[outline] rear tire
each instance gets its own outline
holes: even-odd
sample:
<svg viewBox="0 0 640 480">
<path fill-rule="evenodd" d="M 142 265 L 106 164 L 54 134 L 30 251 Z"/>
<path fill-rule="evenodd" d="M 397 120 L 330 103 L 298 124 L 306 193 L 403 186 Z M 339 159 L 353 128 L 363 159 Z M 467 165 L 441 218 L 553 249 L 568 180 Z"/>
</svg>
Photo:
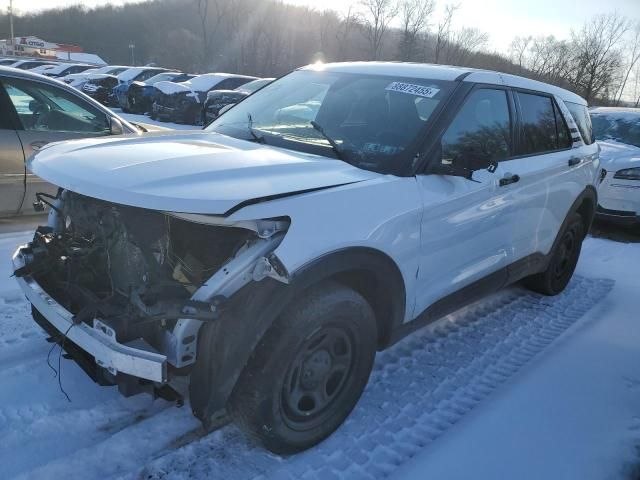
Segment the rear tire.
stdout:
<svg viewBox="0 0 640 480">
<path fill-rule="evenodd" d="M 544 295 L 553 296 L 559 294 L 564 290 L 571 279 L 576 267 L 579 257 L 583 240 L 585 236 L 585 227 L 582 217 L 576 213 L 572 213 L 565 224 L 558 237 L 557 243 L 554 249 L 549 263 L 546 270 L 538 274 L 532 275 L 523 281 L 528 288 Z"/>
<path fill-rule="evenodd" d="M 353 290 L 336 283 L 327 283 L 308 291 L 282 314 L 261 340 L 240 377 L 231 396 L 228 408 L 237 425 L 263 443 L 267 449 L 279 454 L 290 454 L 309 448 L 323 440 L 339 427 L 357 403 L 368 380 L 372 367 L 377 345 L 377 332 L 374 314 L 366 300 Z"/>
</svg>

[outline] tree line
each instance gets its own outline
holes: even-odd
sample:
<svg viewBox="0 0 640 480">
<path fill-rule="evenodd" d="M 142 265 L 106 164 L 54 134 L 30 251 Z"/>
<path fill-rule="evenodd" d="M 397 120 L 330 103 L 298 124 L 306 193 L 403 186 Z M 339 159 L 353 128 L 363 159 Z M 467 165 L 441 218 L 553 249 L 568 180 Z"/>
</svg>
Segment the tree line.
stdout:
<svg viewBox="0 0 640 480">
<path fill-rule="evenodd" d="M 260 76 L 279 76 L 299 66 L 318 61 L 377 60 L 397 60 L 459 65 L 514 73 L 559 85 L 577 92 L 592 103 L 615 104 L 628 97 L 637 105 L 640 100 L 640 23 L 613 13 L 594 17 L 564 40 L 549 36 L 515 38 L 506 54 L 489 51 L 487 33 L 477 29 L 458 25 L 457 16 L 460 6 L 456 4 L 442 5 L 444 12 L 436 18 L 436 0 L 354 0 L 344 13 L 291 5 L 279 0 L 152 0 L 120 6 L 107 5 L 92 9 L 73 6 L 14 16 L 15 35 L 36 35 L 53 42 L 79 44 L 87 51 L 97 53 L 111 64 L 131 64 L 130 44 L 135 45 L 135 59 L 138 64 L 153 63 L 192 72 L 224 71 Z M 0 38 L 9 37 L 9 23 L 6 15 L 0 15 Z"/>
</svg>

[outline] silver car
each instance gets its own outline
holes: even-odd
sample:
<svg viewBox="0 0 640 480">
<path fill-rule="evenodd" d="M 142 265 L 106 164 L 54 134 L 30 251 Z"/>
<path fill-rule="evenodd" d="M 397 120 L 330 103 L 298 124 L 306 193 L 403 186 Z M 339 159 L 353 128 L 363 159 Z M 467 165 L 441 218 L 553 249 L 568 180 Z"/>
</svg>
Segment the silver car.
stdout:
<svg viewBox="0 0 640 480">
<path fill-rule="evenodd" d="M 62 82 L 22 70 L 0 66 L 0 216 L 10 216 L 35 212 L 32 206 L 38 192 L 55 193 L 55 188 L 25 170 L 25 161 L 32 153 L 50 142 L 79 138 L 126 134 L 138 135 L 144 129 L 131 124 L 84 94 Z"/>
</svg>

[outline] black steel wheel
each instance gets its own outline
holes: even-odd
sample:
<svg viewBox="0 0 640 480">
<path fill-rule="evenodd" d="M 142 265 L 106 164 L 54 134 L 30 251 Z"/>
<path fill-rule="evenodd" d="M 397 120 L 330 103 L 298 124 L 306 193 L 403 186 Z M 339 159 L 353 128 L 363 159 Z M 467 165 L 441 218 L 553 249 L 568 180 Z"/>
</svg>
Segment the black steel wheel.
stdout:
<svg viewBox="0 0 640 480">
<path fill-rule="evenodd" d="M 307 340 L 290 366 L 284 382 L 281 400 L 284 421 L 293 429 L 307 429 L 314 425 L 323 423 L 332 412 L 330 407 L 335 398 L 342 392 L 353 365 L 353 357 L 356 353 L 357 347 L 355 340 L 348 330 L 339 325 L 330 325 L 317 331 Z"/>
<path fill-rule="evenodd" d="M 243 429 L 259 439 L 270 450 L 276 453 L 294 453 L 308 448 L 320 442 L 338 428 L 356 404 L 367 382 L 372 367 L 377 345 L 377 332 L 374 314 L 366 300 L 353 290 L 335 283 L 328 283 L 308 291 L 281 315 L 259 344 L 233 391 L 228 408 L 235 422 Z"/>
</svg>

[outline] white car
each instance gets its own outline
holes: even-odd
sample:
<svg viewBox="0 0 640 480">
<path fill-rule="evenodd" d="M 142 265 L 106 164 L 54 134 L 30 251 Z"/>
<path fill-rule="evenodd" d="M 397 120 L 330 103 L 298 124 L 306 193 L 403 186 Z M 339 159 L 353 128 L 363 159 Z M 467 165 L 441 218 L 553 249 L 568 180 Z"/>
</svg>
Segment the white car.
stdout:
<svg viewBox="0 0 640 480">
<path fill-rule="evenodd" d="M 132 67 L 124 66 L 116 66 L 110 65 L 102 67 L 88 70 L 79 73 L 69 74 L 61 78 L 61 80 L 80 90 L 86 81 L 97 75 L 117 75 Z"/>
<path fill-rule="evenodd" d="M 631 108 L 599 107 L 590 110 L 594 136 L 601 148 L 600 157 L 604 171 L 601 184 L 599 188 L 599 207 L 597 213 L 598 218 L 607 221 L 623 224 L 640 224 L 640 109 Z"/>
<path fill-rule="evenodd" d="M 560 293 L 570 280 L 597 205 L 596 185 L 600 174 L 597 144 L 581 136 L 568 107 L 587 116 L 587 102 L 569 91 L 520 77 L 459 67 L 388 63 L 345 63 L 304 67 L 273 82 L 224 113 L 204 130 L 154 138 L 78 140 L 43 148 L 28 162 L 32 172 L 61 188 L 56 198 L 42 198 L 52 206 L 48 224 L 39 228 L 30 244 L 19 247 L 13 258 L 16 278 L 33 307 L 34 319 L 65 347 L 98 382 L 118 385 L 127 395 L 146 387 L 167 398 L 178 398 L 173 381 L 189 375 L 189 399 L 193 413 L 208 427 L 225 407 L 238 424 L 275 452 L 295 452 L 319 443 L 341 424 L 357 402 L 369 378 L 376 350 L 384 349 L 416 329 L 522 278 L 530 288 L 549 296 Z M 313 119 L 278 113 L 313 100 L 320 102 Z"/>
</svg>

